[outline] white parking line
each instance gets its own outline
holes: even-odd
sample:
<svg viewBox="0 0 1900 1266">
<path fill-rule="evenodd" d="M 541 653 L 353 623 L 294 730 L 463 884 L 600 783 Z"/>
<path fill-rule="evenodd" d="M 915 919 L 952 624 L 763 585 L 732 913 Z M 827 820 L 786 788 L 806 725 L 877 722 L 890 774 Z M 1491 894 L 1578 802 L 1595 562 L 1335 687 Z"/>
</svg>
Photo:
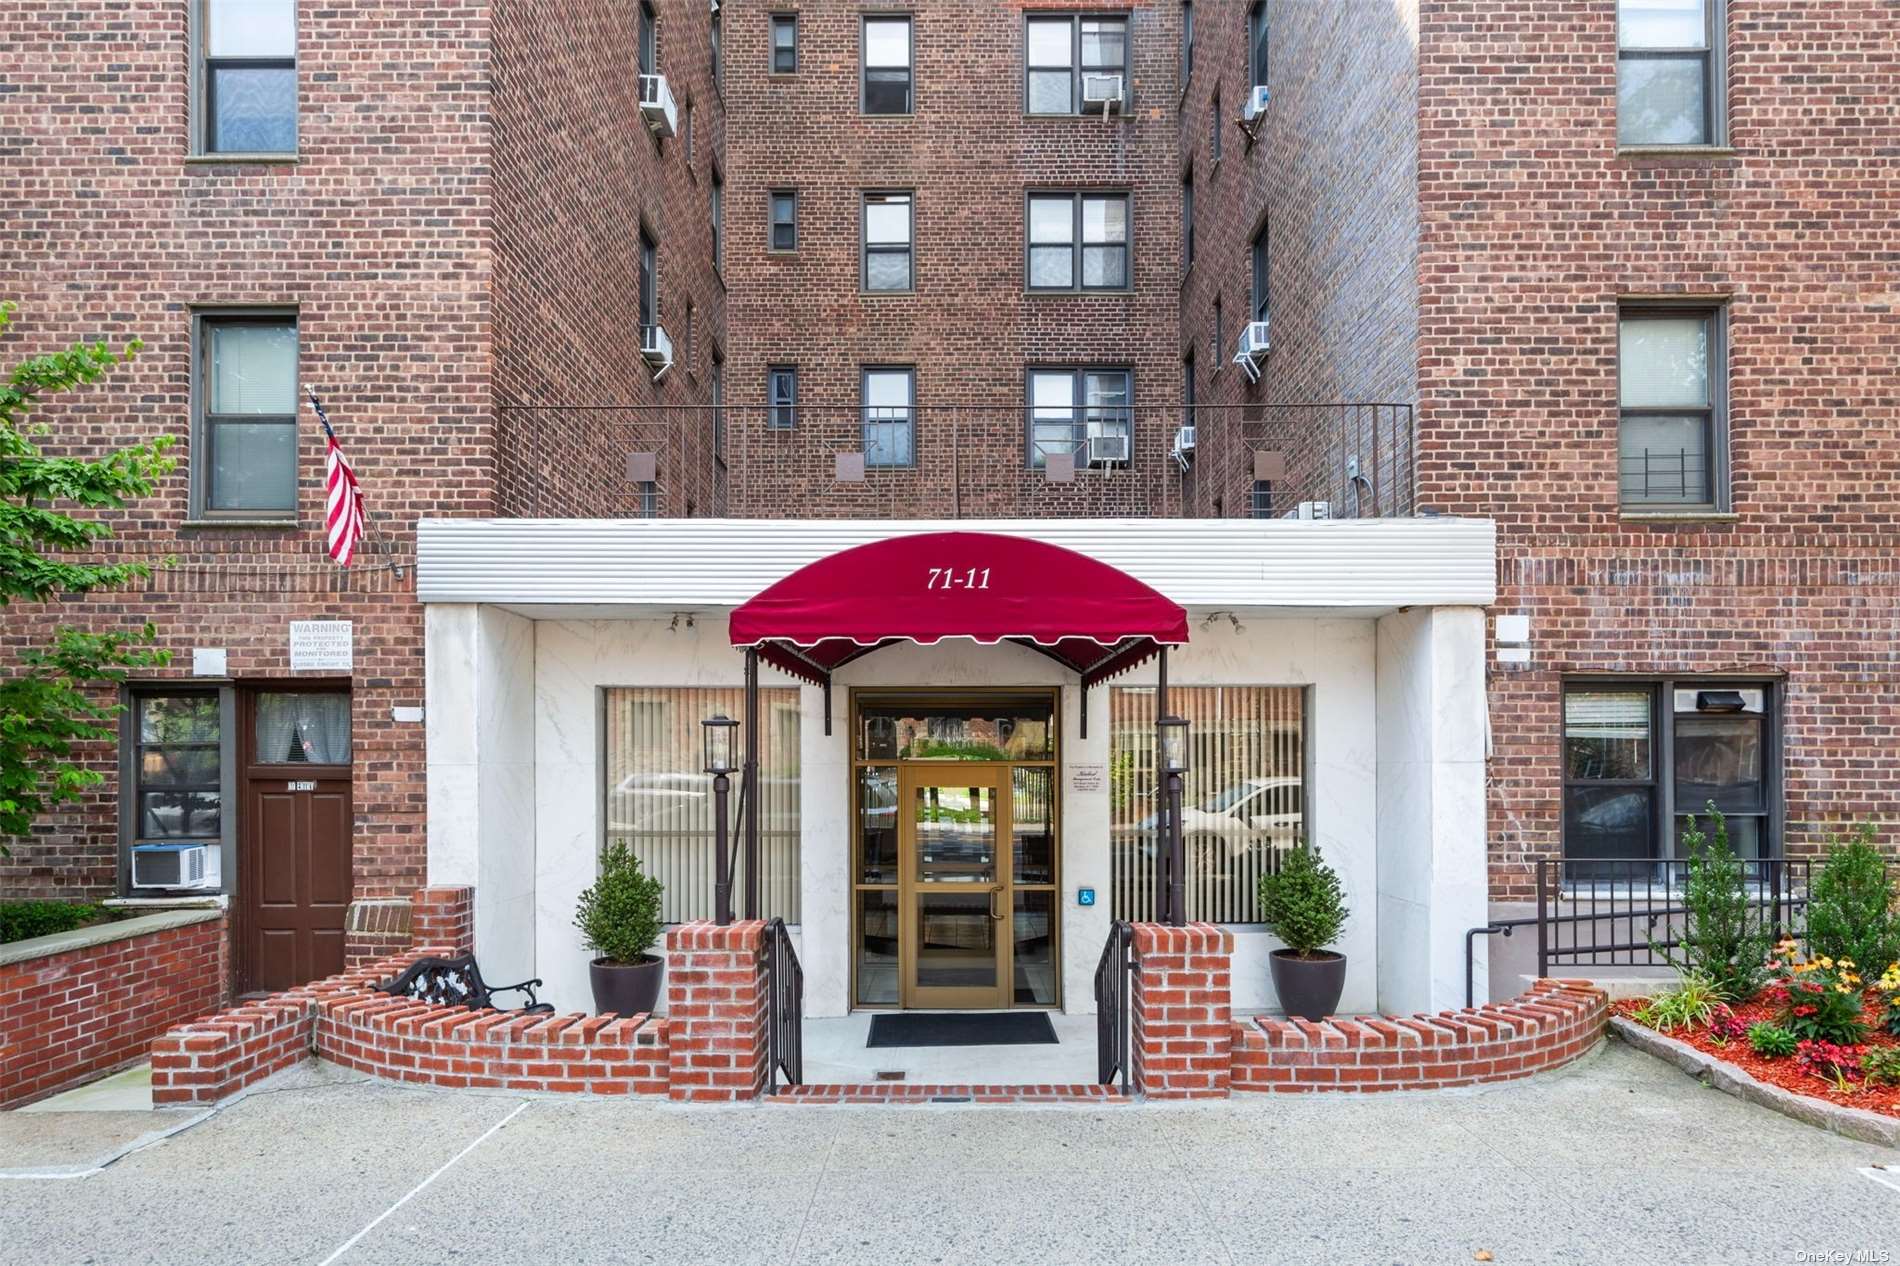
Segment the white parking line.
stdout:
<svg viewBox="0 0 1900 1266">
<path fill-rule="evenodd" d="M 1879 1184 L 1900 1192 L 1900 1172 L 1883 1166 L 1859 1167 L 1858 1172 L 1862 1175 Z"/>
<path fill-rule="evenodd" d="M 360 1230 L 323 1261 L 319 1266 L 331 1266 L 373 1229 L 489 1138 L 495 1134 L 529 1106 L 529 1102 L 524 1101 L 505 1117 L 496 1123 Z"/>
</svg>

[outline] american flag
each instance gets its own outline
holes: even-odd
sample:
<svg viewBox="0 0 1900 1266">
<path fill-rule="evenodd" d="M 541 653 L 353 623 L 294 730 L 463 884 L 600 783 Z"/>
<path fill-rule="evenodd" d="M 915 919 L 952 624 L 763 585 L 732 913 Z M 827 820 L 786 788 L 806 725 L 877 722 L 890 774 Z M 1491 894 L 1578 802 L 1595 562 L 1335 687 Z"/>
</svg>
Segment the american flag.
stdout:
<svg viewBox="0 0 1900 1266">
<path fill-rule="evenodd" d="M 312 391 L 308 397 L 326 435 L 326 520 L 327 546 L 330 556 L 342 566 L 349 566 L 357 544 L 365 533 L 365 514 L 362 493 L 353 469 L 345 456 L 316 394 Z"/>
</svg>

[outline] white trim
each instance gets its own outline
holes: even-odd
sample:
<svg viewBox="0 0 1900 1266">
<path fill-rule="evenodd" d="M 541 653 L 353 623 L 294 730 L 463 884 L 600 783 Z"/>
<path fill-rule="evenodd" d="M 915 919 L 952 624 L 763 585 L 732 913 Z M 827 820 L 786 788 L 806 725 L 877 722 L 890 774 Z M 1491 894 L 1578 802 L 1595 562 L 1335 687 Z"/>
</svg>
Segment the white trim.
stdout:
<svg viewBox="0 0 1900 1266">
<path fill-rule="evenodd" d="M 1021 535 L 1079 552 L 1128 573 L 1181 605 L 1240 611 L 1295 610 L 1374 614 L 1410 605 L 1489 606 L 1496 598 L 1496 528 L 1490 519 L 1429 518 L 1380 520 L 1096 519 L 941 521 L 665 519 L 645 520 L 424 519 L 417 527 L 418 597 L 425 603 L 480 603 L 622 614 L 634 609 L 689 611 L 736 607 L 799 568 L 843 549 L 887 538 L 953 530 Z"/>
</svg>

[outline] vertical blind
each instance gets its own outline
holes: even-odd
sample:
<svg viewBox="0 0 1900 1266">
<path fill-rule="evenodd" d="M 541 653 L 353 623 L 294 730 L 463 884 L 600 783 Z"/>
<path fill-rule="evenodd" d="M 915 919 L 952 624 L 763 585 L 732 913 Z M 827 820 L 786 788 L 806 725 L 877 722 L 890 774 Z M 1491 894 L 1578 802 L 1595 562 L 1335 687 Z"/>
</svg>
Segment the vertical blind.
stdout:
<svg viewBox="0 0 1900 1266">
<path fill-rule="evenodd" d="M 715 917 L 715 803 L 711 776 L 704 772 L 702 720 L 717 714 L 743 718 L 744 691 L 737 688 L 610 688 L 606 692 L 605 810 L 606 842 L 626 842 L 647 872 L 664 884 L 663 918 L 670 923 Z M 800 785 L 798 691 L 794 688 L 761 688 L 760 708 L 763 737 L 759 753 L 759 810 L 762 917 L 799 922 Z M 746 883 L 740 826 L 740 776 L 733 774 L 727 819 L 734 859 L 734 909 L 741 914 Z M 742 726 L 739 737 L 742 746 L 748 741 Z"/>
<path fill-rule="evenodd" d="M 1257 891 L 1260 878 L 1278 867 L 1287 850 L 1305 839 L 1305 695 L 1300 687 L 1228 686 L 1170 688 L 1169 709 L 1189 722 L 1189 769 L 1183 780 L 1183 832 L 1187 913 L 1189 920 L 1222 923 L 1259 923 Z M 1154 917 L 1159 810 L 1155 764 L 1155 696 L 1152 687 L 1114 687 L 1110 692 L 1111 909 L 1115 919 L 1141 920 Z"/>
</svg>

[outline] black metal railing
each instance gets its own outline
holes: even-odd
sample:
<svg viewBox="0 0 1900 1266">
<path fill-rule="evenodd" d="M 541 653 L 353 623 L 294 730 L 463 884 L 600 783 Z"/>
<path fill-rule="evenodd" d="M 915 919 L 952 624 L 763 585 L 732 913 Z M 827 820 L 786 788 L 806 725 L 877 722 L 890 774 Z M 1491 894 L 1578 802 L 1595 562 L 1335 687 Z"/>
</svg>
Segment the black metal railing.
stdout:
<svg viewBox="0 0 1900 1266">
<path fill-rule="evenodd" d="M 1098 1035 L 1098 1084 L 1112 1084 L 1119 1076 L 1121 1092 L 1126 1094 L 1131 1091 L 1130 992 L 1133 967 L 1132 951 L 1132 923 L 1117 919 L 1112 924 L 1094 979 Z"/>
<path fill-rule="evenodd" d="M 1058 409 L 1002 404 L 840 405 L 800 401 L 788 420 L 786 406 L 743 404 L 723 406 L 503 405 L 497 421 L 496 506 L 501 517 L 785 517 L 790 506 L 802 517 L 970 519 L 1068 517 L 1405 517 L 1415 513 L 1413 409 L 1407 404 L 1087 405 Z"/>
<path fill-rule="evenodd" d="M 784 920 L 776 917 L 767 922 L 765 930 L 767 976 L 768 1094 L 777 1092 L 781 1071 L 788 1085 L 802 1084 L 802 1057 L 803 973 Z"/>
<path fill-rule="evenodd" d="M 1547 977 L 1553 964 L 1600 966 L 1664 966 L 1669 962 L 1662 952 L 1679 947 L 1687 915 L 1685 893 L 1690 863 L 1687 859 L 1541 859 L 1537 866 L 1537 914 L 1534 920 L 1506 920 L 1492 926 L 1536 924 L 1538 975 Z M 1807 858 L 1743 860 L 1743 880 L 1753 917 L 1772 931 L 1803 936 L 1811 862 Z"/>
</svg>

